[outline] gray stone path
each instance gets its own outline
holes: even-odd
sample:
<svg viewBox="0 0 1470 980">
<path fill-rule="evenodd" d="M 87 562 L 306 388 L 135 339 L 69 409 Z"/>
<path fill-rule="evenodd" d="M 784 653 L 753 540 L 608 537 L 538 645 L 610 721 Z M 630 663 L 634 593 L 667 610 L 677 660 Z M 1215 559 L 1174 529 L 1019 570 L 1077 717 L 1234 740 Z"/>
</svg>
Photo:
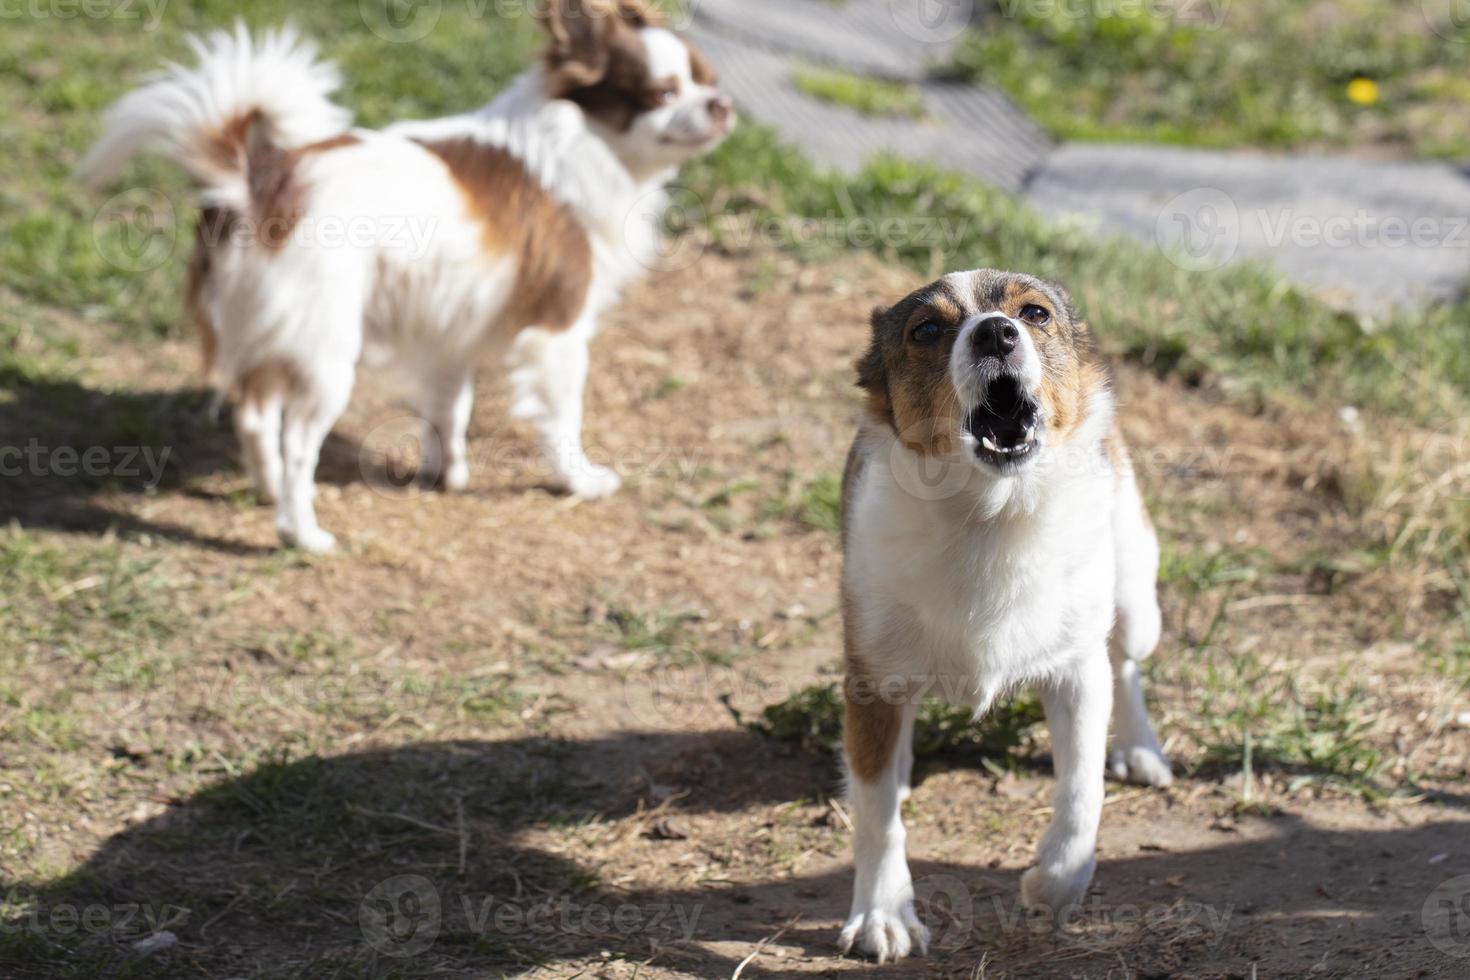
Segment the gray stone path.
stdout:
<svg viewBox="0 0 1470 980">
<path fill-rule="evenodd" d="M 1075 218 L 1161 248 L 1183 268 L 1214 269 L 1230 261 L 1249 258 L 1268 262 L 1289 279 L 1344 307 L 1372 315 L 1457 298 L 1470 282 L 1470 182 L 1460 170 L 1445 164 L 1377 162 L 1318 156 L 1297 157 L 1199 151 L 1171 148 L 1070 144 L 1051 154 L 1031 177 L 1023 193 L 1042 214 Z"/>
<path fill-rule="evenodd" d="M 984 87 L 936 83 L 926 78 L 930 68 L 943 63 L 976 7 L 964 0 L 697 0 L 690 32 L 709 54 L 742 107 L 823 164 L 851 174 L 876 152 L 888 152 L 964 171 L 1027 200 L 1044 215 L 1084 222 L 1102 234 L 1123 235 L 1154 246 L 1184 268 L 1208 269 L 1248 258 L 1268 262 L 1288 279 L 1338 304 L 1370 315 L 1459 297 L 1470 283 L 1470 171 L 1446 165 L 1097 144 L 1056 145 L 1001 93 Z M 927 113 L 923 120 L 869 117 L 807 96 L 791 82 L 791 72 L 806 63 L 916 84 Z"/>
<path fill-rule="evenodd" d="M 997 93 L 967 86 L 924 83 L 919 90 L 928 117 L 922 120 L 893 117 L 869 117 L 803 94 L 791 81 L 791 72 L 799 63 L 787 55 L 730 40 L 729 36 L 697 27 L 688 33 L 720 70 L 722 81 L 746 113 L 774 127 L 785 140 L 798 146 L 814 161 L 850 174 L 856 172 L 872 155 L 886 151 L 972 173 L 1009 192 L 1017 192 L 1051 148 L 1051 142 L 1008 100 Z"/>
</svg>

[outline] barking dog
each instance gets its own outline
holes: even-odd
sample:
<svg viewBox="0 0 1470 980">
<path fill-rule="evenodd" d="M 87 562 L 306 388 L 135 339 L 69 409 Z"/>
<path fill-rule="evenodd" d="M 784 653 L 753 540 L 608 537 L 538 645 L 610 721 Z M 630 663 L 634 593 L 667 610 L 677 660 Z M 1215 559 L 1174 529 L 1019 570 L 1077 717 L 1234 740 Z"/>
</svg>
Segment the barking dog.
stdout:
<svg viewBox="0 0 1470 980">
<path fill-rule="evenodd" d="M 339 74 L 288 29 L 253 39 L 241 28 L 194 42 L 197 67 L 176 66 L 109 109 L 104 133 L 78 170 L 96 185 L 115 177 L 136 151 L 158 148 L 200 184 L 203 209 L 188 285 L 188 304 L 200 324 L 208 362 L 238 398 L 236 420 L 244 461 L 262 498 L 277 502 L 276 526 L 283 541 L 316 552 L 334 546 L 313 513 L 314 477 L 321 445 L 348 402 L 361 357 L 386 368 L 407 386 L 425 421 L 423 473 L 451 490 L 464 487 L 469 476 L 465 439 L 477 364 L 487 357 L 508 365 L 516 416 L 534 421 L 554 473 L 570 492 L 596 498 L 616 491 L 619 477 L 585 458 L 581 437 L 588 345 L 601 314 L 626 282 L 654 259 L 662 189 L 680 164 L 715 147 L 732 130 L 736 116 L 704 58 L 659 23 L 640 0 L 556 0 L 541 17 L 552 40 L 545 60 L 478 113 L 369 131 L 350 128 L 350 113 L 329 101 Z"/>
<path fill-rule="evenodd" d="M 886 961 L 925 951 L 929 934 L 915 913 L 899 805 L 909 791 L 914 713 L 925 695 L 973 705 L 978 718 L 996 698 L 1023 684 L 1038 687 L 1050 727 L 1057 780 L 1054 817 L 1039 846 L 1037 864 L 1021 879 L 1024 904 L 1060 910 L 1081 899 L 1092 877 L 1107 765 L 1121 778 L 1161 787 L 1171 782 L 1170 770 L 1145 712 L 1139 666 L 1160 639 L 1160 614 L 1156 600 L 1157 544 L 1114 420 L 1108 374 L 1096 357 L 1091 336 L 1060 287 L 1023 275 L 987 270 L 952 274 L 873 314 L 871 345 L 858 367 L 868 410 L 850 454 L 844 484 L 844 609 L 846 672 L 846 757 L 855 816 L 855 893 L 840 943 Z M 1111 757 L 1106 750 L 1110 712 L 1118 714 Z"/>
</svg>

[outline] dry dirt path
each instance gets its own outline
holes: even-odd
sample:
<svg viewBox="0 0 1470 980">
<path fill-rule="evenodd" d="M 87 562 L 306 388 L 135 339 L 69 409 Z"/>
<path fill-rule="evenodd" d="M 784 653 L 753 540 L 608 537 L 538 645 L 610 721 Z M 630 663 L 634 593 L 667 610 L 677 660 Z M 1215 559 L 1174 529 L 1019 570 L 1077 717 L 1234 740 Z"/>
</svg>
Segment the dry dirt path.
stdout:
<svg viewBox="0 0 1470 980">
<path fill-rule="evenodd" d="M 840 641 L 834 610 L 839 554 L 826 509 L 857 405 L 849 366 L 865 335 L 865 310 L 912 287 L 911 277 L 868 262 L 803 268 L 780 256 L 714 257 L 636 288 L 596 344 L 588 440 L 625 472 L 627 491 L 608 503 L 578 504 L 545 493 L 526 432 L 503 421 L 505 403 L 487 378 L 472 429 L 472 491 L 449 497 L 397 489 L 404 415 L 369 381 L 332 441 L 320 512 L 345 549 L 320 561 L 277 553 L 268 513 L 244 500 L 228 436 L 198 419 L 194 401 L 175 395 L 193 362 L 182 342 L 144 351 L 88 336 L 83 381 L 68 391 L 21 389 L 0 410 L 0 426 L 65 440 L 122 405 L 170 426 L 175 466 L 158 492 L 88 491 L 42 479 L 11 505 L 27 542 L 60 551 L 112 548 L 158 588 L 140 597 L 170 623 L 138 638 L 110 628 L 127 676 L 36 647 L 12 676 L 22 703 L 73 705 L 66 738 L 20 739 L 8 725 L 5 794 L 23 783 L 0 860 L 0 879 L 48 903 L 127 902 L 188 907 L 176 948 L 148 962 L 146 976 L 177 976 L 728 976 L 749 956 L 744 976 L 1235 977 L 1463 976 L 1470 947 L 1442 929 L 1431 944 L 1421 913 L 1439 883 L 1470 871 L 1465 732 L 1441 723 L 1459 695 L 1411 646 L 1442 629 L 1433 588 L 1411 594 L 1396 573 L 1344 566 L 1332 548 L 1359 532 L 1344 489 L 1359 448 L 1328 411 L 1264 409 L 1124 367 L 1120 385 L 1125 422 L 1177 568 L 1238 560 L 1241 574 L 1173 573 L 1154 691 L 1181 777 L 1169 792 L 1111 788 L 1093 902 L 1082 923 L 1061 934 L 1016 912 L 1017 883 L 1046 820 L 1049 781 L 1043 741 L 1005 777 L 969 758 L 924 760 L 911 806 L 911 854 L 938 938 L 931 960 L 883 970 L 834 956 L 832 942 L 848 901 L 847 831 L 832 758 L 749 733 L 736 721 L 834 673 Z M 1238 761 L 1212 761 L 1210 736 L 1252 697 L 1282 697 L 1316 683 L 1369 705 L 1365 740 L 1395 762 L 1377 780 L 1400 795 L 1379 800 L 1322 786 L 1309 769 L 1261 761 L 1243 806 Z M 61 609 L 100 587 L 85 575 L 49 593 Z"/>
</svg>

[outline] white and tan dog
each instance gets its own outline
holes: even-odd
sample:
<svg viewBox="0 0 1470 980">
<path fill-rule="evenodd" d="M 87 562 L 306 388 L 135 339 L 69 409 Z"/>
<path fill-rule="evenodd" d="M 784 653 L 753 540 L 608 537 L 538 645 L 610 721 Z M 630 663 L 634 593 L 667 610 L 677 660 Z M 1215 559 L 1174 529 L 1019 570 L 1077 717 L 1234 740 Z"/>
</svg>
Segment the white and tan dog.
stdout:
<svg viewBox="0 0 1470 980">
<path fill-rule="evenodd" d="M 1088 332 L 1060 287 L 1028 276 L 986 270 L 952 274 L 873 314 L 871 346 L 858 366 L 867 412 L 850 455 L 845 479 L 843 596 L 846 668 L 846 755 L 855 820 L 856 891 L 839 945 L 889 961 L 926 949 L 929 934 L 916 915 L 900 808 L 910 783 L 914 713 L 923 696 L 939 696 L 973 706 L 978 718 L 996 699 L 1025 684 L 1038 688 L 1051 731 L 1057 781 L 1054 818 L 1039 846 L 1037 864 L 1021 879 L 1024 904 L 1059 911 L 1082 897 L 1093 875 L 1106 766 L 1123 778 L 1161 787 L 1171 782 L 1170 770 L 1145 712 L 1138 665 L 1159 642 L 1160 614 L 1156 599 L 1157 544 L 1114 421 L 1110 380 Z M 1116 701 L 1117 722 L 1111 758 L 1107 753 L 1108 721 Z"/>
<path fill-rule="evenodd" d="M 463 488 L 469 476 L 465 437 L 477 366 L 490 357 L 509 366 L 515 415 L 535 422 L 554 473 L 570 492 L 594 498 L 617 490 L 618 476 L 586 459 L 581 436 L 588 347 L 601 313 L 655 256 L 663 189 L 681 163 L 713 148 L 731 131 L 736 117 L 707 63 L 639 0 L 555 0 L 541 7 L 552 44 L 544 60 L 478 113 L 369 131 L 350 128 L 350 113 L 329 101 L 340 76 L 289 29 L 254 39 L 241 28 L 194 42 L 198 66 L 176 66 L 109 109 L 103 135 L 78 170 L 93 185 L 112 179 L 140 149 L 160 149 L 200 184 L 203 210 L 188 286 L 189 305 L 202 329 L 208 363 L 237 398 L 236 420 L 245 463 L 262 497 L 277 502 L 277 529 L 284 542 L 315 551 L 331 549 L 335 538 L 318 526 L 312 501 L 320 446 L 348 402 L 360 358 L 385 368 L 406 384 L 426 423 L 423 472 L 450 489 Z"/>
</svg>

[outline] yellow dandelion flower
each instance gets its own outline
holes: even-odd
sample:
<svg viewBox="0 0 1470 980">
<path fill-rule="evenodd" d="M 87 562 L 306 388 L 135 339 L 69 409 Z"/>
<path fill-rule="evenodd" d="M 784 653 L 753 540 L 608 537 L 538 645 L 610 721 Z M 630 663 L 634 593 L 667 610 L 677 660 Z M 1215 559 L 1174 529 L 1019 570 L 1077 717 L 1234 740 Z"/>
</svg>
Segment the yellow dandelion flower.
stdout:
<svg viewBox="0 0 1470 980">
<path fill-rule="evenodd" d="M 1359 105 L 1368 106 L 1376 104 L 1380 97 L 1379 85 L 1372 79 L 1364 77 L 1359 77 L 1354 79 L 1347 85 L 1346 94 L 1349 100 Z"/>
</svg>

